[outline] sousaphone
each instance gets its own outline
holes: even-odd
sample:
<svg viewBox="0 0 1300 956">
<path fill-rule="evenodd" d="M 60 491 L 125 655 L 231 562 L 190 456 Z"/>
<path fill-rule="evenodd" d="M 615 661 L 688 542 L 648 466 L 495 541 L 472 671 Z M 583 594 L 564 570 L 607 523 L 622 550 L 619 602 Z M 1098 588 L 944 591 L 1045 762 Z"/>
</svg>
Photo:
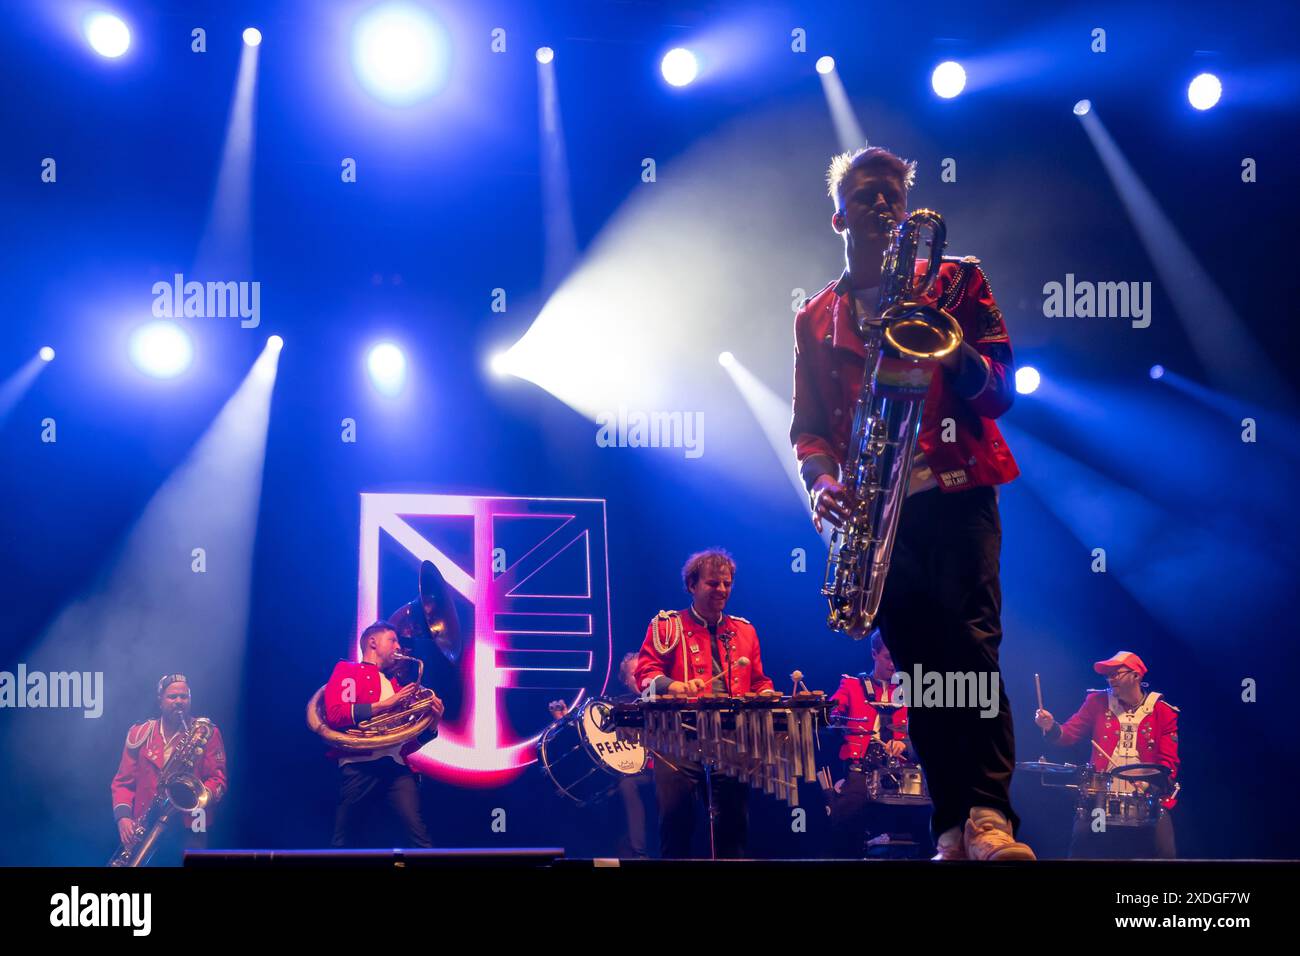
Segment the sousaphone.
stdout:
<svg viewBox="0 0 1300 956">
<path fill-rule="evenodd" d="M 370 751 L 402 744 L 425 733 L 434 721 L 435 715 L 431 709 L 435 693 L 420 685 L 404 707 L 373 717 L 343 731 L 330 727 L 325 721 L 324 685 L 308 701 L 306 714 L 308 727 L 335 748 L 348 751 Z M 421 563 L 418 597 L 399 608 L 388 620 L 396 632 L 403 650 L 412 650 L 417 642 L 430 639 L 449 662 L 457 663 L 461 652 L 461 634 L 450 588 L 431 561 Z M 397 657 L 397 667 L 408 671 L 414 665 L 414 684 L 421 685 L 425 663 L 418 657 L 404 654 Z"/>
</svg>

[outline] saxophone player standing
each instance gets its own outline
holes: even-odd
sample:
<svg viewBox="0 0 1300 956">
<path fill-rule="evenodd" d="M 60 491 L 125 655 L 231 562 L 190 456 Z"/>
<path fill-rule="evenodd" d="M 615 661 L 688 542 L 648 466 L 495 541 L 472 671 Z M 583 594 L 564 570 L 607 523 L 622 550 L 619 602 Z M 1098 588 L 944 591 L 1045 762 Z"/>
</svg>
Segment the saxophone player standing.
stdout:
<svg viewBox="0 0 1300 956">
<path fill-rule="evenodd" d="M 156 690 L 161 716 L 132 726 L 127 735 L 119 768 L 110 786 L 119 839 L 123 845 L 134 845 L 136 822 L 145 816 L 158 790 L 161 772 L 166 766 L 189 721 L 191 695 L 187 677 L 178 673 L 160 678 Z M 211 808 L 221 799 L 227 789 L 226 756 L 220 731 L 214 725 L 212 736 L 193 771 L 209 793 L 201 827 L 195 827 L 192 813 L 173 813 L 151 858 L 152 862 L 178 866 L 185 850 L 205 848 Z"/>
<path fill-rule="evenodd" d="M 999 669 L 1001 528 L 995 487 L 1018 476 L 1017 466 L 994 421 L 1014 402 L 1012 350 L 1005 324 L 977 259 L 944 257 L 936 283 L 920 302 L 941 307 L 960 323 L 964 339 L 960 347 L 943 358 L 926 395 L 916 453 L 901 493 L 906 495 L 881 604 L 879 623 L 900 671 L 989 674 L 998 677 L 999 703 L 996 717 L 981 717 L 979 707 L 909 707 L 911 737 L 926 776 L 934 807 L 932 826 L 940 859 L 1034 859 L 1031 848 L 1013 838 L 1018 821 L 1009 801 L 1010 782 L 1015 762 L 1012 716 Z M 856 317 L 874 315 L 892 225 L 904 221 L 916 166 L 878 146 L 836 156 L 828 172 L 829 193 L 835 205 L 831 226 L 844 237 L 847 268 L 841 277 L 807 300 L 796 315 L 793 414 L 790 434 L 819 533 L 825 521 L 838 526 L 849 511 L 841 470 L 848 456 L 855 406 L 862 388 L 865 359 Z M 917 273 L 923 276 L 927 263 L 917 262 Z"/>
</svg>

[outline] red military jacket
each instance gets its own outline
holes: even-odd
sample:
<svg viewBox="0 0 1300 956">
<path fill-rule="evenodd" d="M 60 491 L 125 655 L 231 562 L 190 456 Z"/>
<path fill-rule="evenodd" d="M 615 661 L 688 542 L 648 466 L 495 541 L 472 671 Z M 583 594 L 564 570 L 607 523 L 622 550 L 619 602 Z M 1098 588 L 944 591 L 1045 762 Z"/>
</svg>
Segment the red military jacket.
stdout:
<svg viewBox="0 0 1300 956">
<path fill-rule="evenodd" d="M 684 682 L 693 678 L 710 679 L 714 675 L 710 631 L 689 607 L 681 611 L 662 611 L 650 622 L 638 657 L 635 674 L 638 688 L 643 689 L 660 677 Z M 718 627 L 718 640 L 731 635 L 731 666 L 730 697 L 774 689 L 773 682 L 763 672 L 758 638 L 755 627 L 743 617 L 723 614 Z M 713 696 L 713 686 L 712 682 L 701 691 L 701 696 Z M 727 653 L 720 647 L 719 656 L 725 670 Z M 749 666 L 738 666 L 734 663 L 743 657 L 749 658 Z"/>
<path fill-rule="evenodd" d="M 118 819 L 129 817 L 137 820 L 147 810 L 157 791 L 160 773 L 166 762 L 164 755 L 165 746 L 160 720 L 155 718 L 132 726 L 127 735 L 119 767 L 111 785 L 114 816 Z M 211 793 L 207 807 L 207 826 L 211 823 L 211 809 L 222 797 L 227 788 L 226 757 L 221 733 L 214 725 L 212 736 L 194 771 Z"/>
<path fill-rule="evenodd" d="M 1054 724 L 1046 739 L 1061 747 L 1070 747 L 1088 737 L 1107 755 L 1090 746 L 1090 754 L 1095 771 L 1106 771 L 1120 742 L 1122 723 L 1111 703 L 1112 695 L 1107 691 L 1094 691 L 1088 694 L 1079 710 L 1063 724 Z M 1139 709 L 1140 717 L 1133 742 L 1139 762 L 1158 764 L 1169 767 L 1171 781 L 1176 778 L 1179 765 L 1177 722 L 1178 710 L 1155 693 L 1148 693 Z M 1171 808 L 1175 801 L 1167 798 L 1163 803 Z"/>
<path fill-rule="evenodd" d="M 326 723 L 335 730 L 346 730 L 373 716 L 372 705 L 381 699 L 382 687 L 379 667 L 366 661 L 339 660 L 327 683 L 325 694 Z M 424 741 L 417 737 L 406 742 L 399 751 L 403 758 L 423 746 Z M 334 760 L 344 756 L 365 756 L 371 751 L 342 751 L 331 749 L 325 754 Z M 395 693 L 404 686 L 394 679 L 389 679 Z"/>
<path fill-rule="evenodd" d="M 918 442 L 939 488 L 946 492 L 1006 483 L 1020 472 L 994 420 L 1007 411 L 1014 401 L 1014 366 L 1008 331 L 977 259 L 969 257 L 960 261 L 946 257 L 930 294 L 918 301 L 944 308 L 959 321 L 963 331 L 965 360 L 955 376 L 937 369 L 926 396 Z M 819 476 L 842 468 L 848 456 L 854 407 L 862 387 L 865 361 L 863 340 L 856 331 L 853 299 L 846 275 L 806 301 L 795 317 L 795 358 L 793 411 L 790 436 L 805 484 L 810 489 Z M 944 422 L 950 418 L 954 421 L 953 441 L 943 442 Z M 927 263 L 918 260 L 916 272 L 922 274 Z"/>
<path fill-rule="evenodd" d="M 830 699 L 834 705 L 833 712 L 852 718 L 864 718 L 865 722 L 847 726 L 845 730 L 844 742 L 839 755 L 842 760 L 860 760 L 865 756 L 870 742 L 881 737 L 879 715 L 867 696 L 867 686 L 870 686 L 873 699 L 885 702 L 891 700 L 895 687 L 888 682 L 875 680 L 868 672 L 855 676 L 845 674 L 838 689 Z M 890 722 L 894 728 L 894 737 L 906 737 L 907 708 L 903 707 L 893 712 Z"/>
</svg>

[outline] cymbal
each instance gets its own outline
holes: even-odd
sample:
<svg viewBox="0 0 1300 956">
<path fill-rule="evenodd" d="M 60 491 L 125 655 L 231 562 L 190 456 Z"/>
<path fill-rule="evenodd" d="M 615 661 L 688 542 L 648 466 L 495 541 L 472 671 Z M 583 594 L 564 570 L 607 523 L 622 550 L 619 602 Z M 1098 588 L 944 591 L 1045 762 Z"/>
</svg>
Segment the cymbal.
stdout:
<svg viewBox="0 0 1300 956">
<path fill-rule="evenodd" d="M 1079 767 L 1071 764 L 1050 762 L 1041 758 L 1035 761 L 1024 761 L 1016 763 L 1016 770 L 1039 773 L 1050 776 L 1072 776 L 1078 773 Z"/>
</svg>

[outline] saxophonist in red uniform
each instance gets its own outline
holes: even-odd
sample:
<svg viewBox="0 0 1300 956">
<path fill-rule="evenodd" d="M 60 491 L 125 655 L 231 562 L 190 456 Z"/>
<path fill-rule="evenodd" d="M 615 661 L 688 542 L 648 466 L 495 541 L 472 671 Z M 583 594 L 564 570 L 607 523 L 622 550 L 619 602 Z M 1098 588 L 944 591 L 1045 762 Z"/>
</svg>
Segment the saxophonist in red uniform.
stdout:
<svg viewBox="0 0 1300 956">
<path fill-rule="evenodd" d="M 1009 799 L 1015 761 L 1012 715 L 999 668 L 1001 594 L 999 576 L 1001 533 L 996 487 L 1015 478 L 1019 470 L 994 421 L 1012 406 L 1014 368 L 1008 331 L 979 261 L 944 257 L 930 290 L 916 298 L 916 304 L 940 309 L 960 327 L 961 341 L 943 354 L 926 390 L 915 452 L 899 476 L 884 475 L 883 483 L 898 482 L 904 500 L 877 620 L 899 670 L 989 675 L 998 679 L 999 707 L 991 719 L 972 707 L 911 707 L 911 739 L 926 773 L 934 806 L 932 826 L 940 859 L 1034 859 L 1032 850 L 1013 836 L 1018 822 Z M 916 166 L 878 146 L 834 157 L 828 172 L 829 193 L 836 207 L 830 224 L 844 238 L 847 268 L 841 277 L 804 302 L 795 319 L 794 397 L 790 438 L 807 488 L 817 531 L 827 522 L 839 526 L 851 513 L 843 469 L 850 458 L 855 406 L 863 389 L 867 333 L 881 328 L 876 313 L 885 266 L 893 265 L 890 282 L 912 275 L 911 263 L 886 261 L 898 224 L 904 224 Z M 931 263 L 916 261 L 916 275 L 925 276 Z"/>
<path fill-rule="evenodd" d="M 191 693 L 187 677 L 181 674 L 170 674 L 161 678 L 156 686 L 160 716 L 134 725 L 128 730 L 120 763 L 110 787 L 119 840 L 122 848 L 131 849 L 137 841 L 136 826 L 146 815 L 158 791 L 161 773 L 171 759 L 174 748 L 190 724 Z M 209 795 L 204 806 L 191 812 L 172 812 L 148 862 L 170 865 L 180 865 L 185 849 L 206 849 L 212 808 L 221 800 L 227 790 L 226 755 L 220 731 L 212 725 L 211 736 L 193 771 Z"/>
</svg>

